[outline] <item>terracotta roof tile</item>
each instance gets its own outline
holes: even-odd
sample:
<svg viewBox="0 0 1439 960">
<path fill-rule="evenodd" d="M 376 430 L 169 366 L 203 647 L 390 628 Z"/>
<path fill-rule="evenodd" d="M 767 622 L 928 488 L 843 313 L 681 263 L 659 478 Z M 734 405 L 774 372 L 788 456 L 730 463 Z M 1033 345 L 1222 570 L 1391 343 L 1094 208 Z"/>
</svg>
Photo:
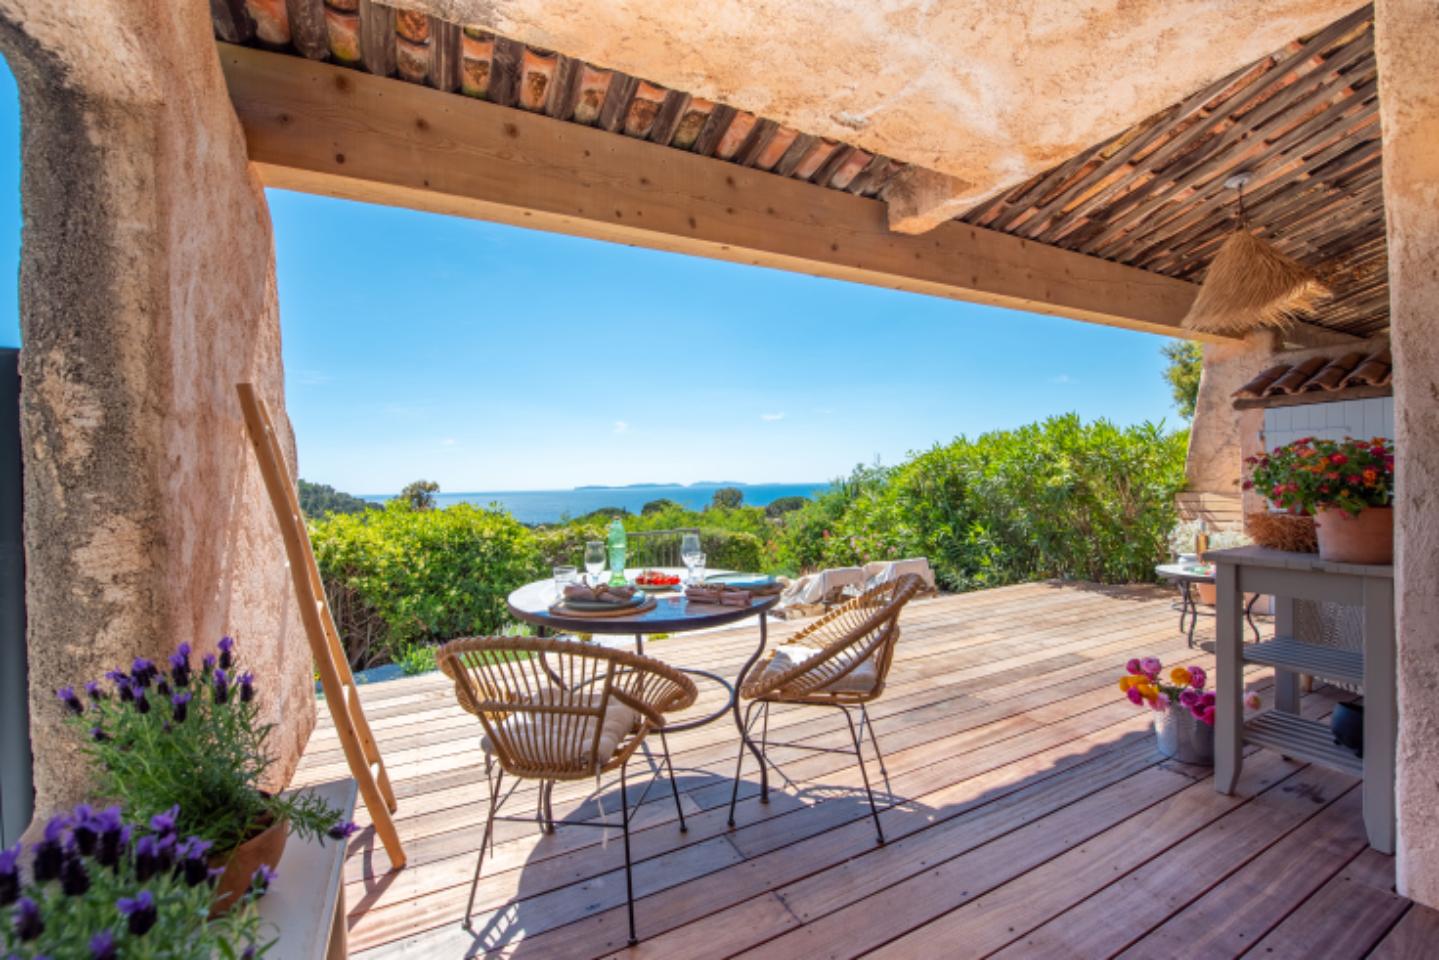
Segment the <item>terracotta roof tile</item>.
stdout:
<svg viewBox="0 0 1439 960">
<path fill-rule="evenodd" d="M 1350 388 L 1386 386 L 1392 383 L 1392 360 L 1390 350 L 1386 347 L 1372 352 L 1351 351 L 1335 357 L 1315 356 L 1294 364 L 1280 364 L 1264 370 L 1232 395 L 1235 400 L 1251 399 L 1308 393 L 1338 393 Z"/>
</svg>

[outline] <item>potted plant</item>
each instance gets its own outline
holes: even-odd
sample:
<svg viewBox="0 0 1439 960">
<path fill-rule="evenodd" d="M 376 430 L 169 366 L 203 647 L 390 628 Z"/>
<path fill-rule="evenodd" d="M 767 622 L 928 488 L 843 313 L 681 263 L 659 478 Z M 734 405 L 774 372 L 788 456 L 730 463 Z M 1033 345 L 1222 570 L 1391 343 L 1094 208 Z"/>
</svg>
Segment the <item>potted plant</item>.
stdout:
<svg viewBox="0 0 1439 960">
<path fill-rule="evenodd" d="M 266 868 L 258 869 L 224 917 L 207 919 L 217 872 L 208 863 L 208 842 L 197 836 L 182 837 L 177 828 L 179 811 L 171 810 L 146 820 L 125 818 L 117 805 L 102 810 L 83 805 L 49 820 L 42 837 L 23 858 L 20 845 L 0 851 L 0 954 L 13 958 L 54 958 L 200 960 L 259 956 L 269 945 L 260 943 L 260 921 L 253 902 L 264 894 L 274 874 Z"/>
<path fill-rule="evenodd" d="M 1208 677 L 1205 670 L 1199 666 L 1177 667 L 1165 672 L 1161 661 L 1153 656 L 1129 659 L 1118 685 L 1132 703 L 1156 711 L 1155 730 L 1159 751 L 1166 756 L 1184 763 L 1212 764 L 1214 755 L 1213 732 L 1216 699 L 1214 693 L 1205 689 Z"/>
<path fill-rule="evenodd" d="M 261 789 L 272 759 L 265 744 L 273 726 L 259 720 L 253 674 L 240 671 L 232 638 L 221 639 L 217 653 L 204 656 L 196 670 L 189 644 L 180 644 L 163 671 L 147 658 L 134 659 L 129 671 L 111 670 L 105 680 L 86 683 L 84 700 L 70 687 L 56 691 L 73 724 L 86 732 L 85 754 L 96 764 L 98 793 L 144 819 L 177 808 L 177 830 L 207 840 L 212 861 L 225 869 L 215 888 L 214 905 L 218 913 L 242 896 L 257 868 L 274 868 L 280 860 L 287 834 L 292 830 L 306 837 L 347 838 L 355 828 L 313 793 L 280 796 Z"/>
<path fill-rule="evenodd" d="M 1278 509 L 1314 516 L 1320 557 L 1330 561 L 1373 564 L 1393 563 L 1393 525 L 1394 455 L 1391 441 L 1384 439 L 1332 441 L 1306 437 L 1266 454 L 1247 459 L 1253 474 L 1244 487 L 1256 489 Z"/>
</svg>

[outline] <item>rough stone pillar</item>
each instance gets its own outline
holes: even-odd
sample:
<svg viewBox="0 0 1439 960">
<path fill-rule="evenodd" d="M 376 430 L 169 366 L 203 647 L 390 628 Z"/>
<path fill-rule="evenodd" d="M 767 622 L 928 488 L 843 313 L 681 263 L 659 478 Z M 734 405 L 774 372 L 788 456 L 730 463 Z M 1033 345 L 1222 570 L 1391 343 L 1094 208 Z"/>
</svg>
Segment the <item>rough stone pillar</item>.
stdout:
<svg viewBox="0 0 1439 960">
<path fill-rule="evenodd" d="M 1379 69 L 1385 206 L 1387 219 L 1392 338 L 1395 357 L 1395 410 L 1398 477 L 1396 532 L 1399 706 L 1398 783 L 1398 877 L 1400 893 L 1433 907 L 1439 907 L 1439 632 L 1434 628 L 1439 619 L 1439 534 L 1439 70 L 1435 69 L 1434 51 L 1439 48 L 1439 14 L 1431 0 L 1378 0 L 1376 7 L 1376 49 Z"/>
<path fill-rule="evenodd" d="M 25 221 L 20 274 L 30 688 L 38 816 L 75 799 L 87 777 L 74 755 L 74 734 L 61 726 L 52 691 L 139 656 L 162 657 L 183 639 L 206 649 L 231 632 L 263 684 L 261 697 L 277 728 L 277 779 L 288 779 L 314 720 L 309 657 L 294 607 L 277 532 L 244 436 L 232 384 L 252 380 L 286 428 L 271 229 L 262 190 L 248 168 L 243 137 L 229 102 L 213 43 L 208 5 L 198 0 L 0 0 L 0 46 L 17 78 L 22 106 L 22 206 Z"/>
<path fill-rule="evenodd" d="M 1245 447 L 1246 440 L 1254 434 L 1254 416 L 1243 417 L 1233 407 L 1233 393 L 1274 361 L 1274 353 L 1278 346 L 1277 337 L 1270 331 L 1258 331 L 1241 342 L 1205 345 L 1204 364 L 1190 435 L 1186 464 L 1186 491 L 1181 496 L 1181 505 L 1196 512 L 1201 498 L 1231 498 L 1237 510 L 1241 495 L 1241 470 L 1243 457 L 1254 451 Z"/>
</svg>

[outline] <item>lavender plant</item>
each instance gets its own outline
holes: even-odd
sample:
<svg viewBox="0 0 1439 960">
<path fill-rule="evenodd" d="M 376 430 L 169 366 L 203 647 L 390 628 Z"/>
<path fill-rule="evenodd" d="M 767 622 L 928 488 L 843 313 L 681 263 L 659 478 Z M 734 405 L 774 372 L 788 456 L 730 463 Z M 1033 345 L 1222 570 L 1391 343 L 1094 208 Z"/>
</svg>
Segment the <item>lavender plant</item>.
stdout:
<svg viewBox="0 0 1439 960">
<path fill-rule="evenodd" d="M 260 956 L 269 945 L 260 943 L 260 923 L 254 902 L 263 894 L 274 874 L 257 873 L 244 897 L 223 916 L 207 922 L 216 871 L 208 867 L 209 842 L 193 835 L 182 839 L 176 828 L 180 811 L 171 809 L 144 821 L 127 821 L 118 805 L 99 810 L 82 805 L 47 822 L 42 839 L 31 847 L 28 878 L 22 872 L 21 846 L 0 850 L 0 911 L 0 954 L 16 958 L 55 958 L 195 960 Z"/>
<path fill-rule="evenodd" d="M 86 733 L 85 752 L 97 767 L 99 795 L 119 802 L 139 817 L 153 817 L 178 806 L 178 830 L 208 840 L 214 858 L 225 858 L 239 845 L 278 821 L 288 821 L 291 830 L 305 837 L 347 838 L 354 829 L 319 797 L 307 791 L 282 797 L 260 789 L 272 759 L 265 745 L 274 725 L 260 722 L 256 703 L 257 687 L 252 673 L 241 671 L 232 637 L 219 642 L 218 654 L 207 654 L 195 669 L 190 644 L 181 644 L 162 670 L 147 658 L 134 659 L 129 671 L 112 670 L 100 681 L 85 683 L 83 699 L 71 686 L 56 691 L 72 723 Z"/>
</svg>

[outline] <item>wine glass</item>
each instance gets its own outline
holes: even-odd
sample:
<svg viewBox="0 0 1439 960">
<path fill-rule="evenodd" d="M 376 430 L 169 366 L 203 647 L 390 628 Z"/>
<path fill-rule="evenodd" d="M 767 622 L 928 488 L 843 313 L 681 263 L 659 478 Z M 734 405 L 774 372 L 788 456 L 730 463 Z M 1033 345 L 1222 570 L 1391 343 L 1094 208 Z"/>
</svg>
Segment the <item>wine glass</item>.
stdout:
<svg viewBox="0 0 1439 960">
<path fill-rule="evenodd" d="M 694 583 L 694 568 L 702 556 L 700 539 L 697 533 L 685 533 L 682 538 L 681 545 L 681 558 L 688 571 L 688 583 Z"/>
<path fill-rule="evenodd" d="M 605 553 L 605 543 L 601 541 L 588 541 L 585 548 L 584 561 L 585 567 L 588 574 L 588 586 L 594 586 L 598 575 L 604 568 L 606 560 Z"/>
</svg>

